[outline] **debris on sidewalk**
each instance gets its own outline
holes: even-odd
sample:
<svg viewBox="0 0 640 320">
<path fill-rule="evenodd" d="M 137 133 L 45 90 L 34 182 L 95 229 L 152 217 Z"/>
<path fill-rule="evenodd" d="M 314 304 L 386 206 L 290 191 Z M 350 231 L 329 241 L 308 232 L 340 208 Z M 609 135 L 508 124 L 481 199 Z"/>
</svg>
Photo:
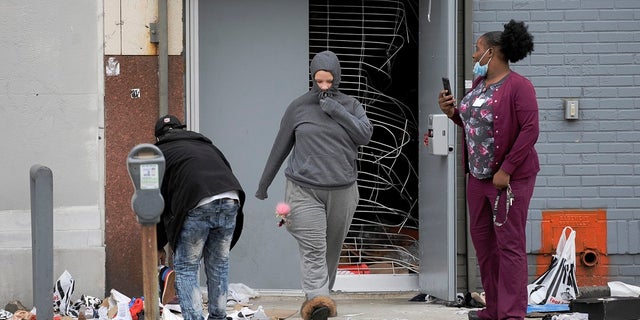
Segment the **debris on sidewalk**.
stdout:
<svg viewBox="0 0 640 320">
<path fill-rule="evenodd" d="M 75 281 L 66 269 L 60 277 L 59 277 L 54 286 L 53 301 L 53 309 L 54 313 L 58 313 L 63 316 L 68 315 L 70 306 L 70 297 L 73 292 L 74 288 Z M 77 312 L 76 315 L 77 318 Z"/>
<path fill-rule="evenodd" d="M 258 297 L 258 293 L 254 290 L 244 284 L 240 283 L 231 283 L 228 287 L 228 291 L 227 306 L 237 306 L 235 305 L 247 306 L 250 299 Z"/>
<path fill-rule="evenodd" d="M 82 294 L 76 301 L 71 300 L 74 293 L 75 281 L 70 273 L 66 269 L 56 281 L 54 285 L 52 300 L 54 315 L 54 320 L 144 320 L 144 297 L 129 297 L 114 289 L 109 290 L 109 296 L 103 299 Z M 250 300 L 259 296 L 258 292 L 241 283 L 230 283 L 227 301 L 227 320 L 276 320 L 289 318 L 298 312 L 297 310 L 275 309 L 265 309 L 259 305 L 255 310 L 250 308 L 251 304 Z M 30 310 L 16 299 L 7 303 L 4 308 L 0 310 L 0 320 L 36 320 L 36 311 L 35 306 Z M 177 297 L 166 297 L 168 302 L 164 304 L 159 300 L 159 314 L 161 320 L 182 320 L 180 305 Z M 173 287 L 175 283 L 164 283 L 169 279 L 175 279 L 159 275 L 159 289 L 168 292 L 167 287 Z M 170 291 L 175 295 L 175 290 Z M 207 311 L 205 306 L 205 317 Z"/>
<path fill-rule="evenodd" d="M 54 295 L 51 300 L 57 310 L 52 320 L 144 320 L 144 297 L 129 297 L 114 289 L 109 290 L 109 295 L 103 299 L 82 294 L 79 299 L 73 300 L 75 280 L 66 270 L 58 279 L 54 285 Z M 227 315 L 229 320 L 280 320 L 292 318 L 296 319 L 301 296 L 290 301 L 286 300 L 263 299 L 257 291 L 241 283 L 230 283 L 227 299 Z M 471 310 L 484 307 L 484 292 L 467 292 L 457 294 L 455 301 L 449 301 L 427 294 L 421 293 L 412 298 L 405 296 L 398 300 L 400 305 L 402 301 L 420 302 L 434 306 L 418 311 L 421 319 L 425 312 L 433 312 L 433 310 L 441 310 L 439 306 L 459 308 L 443 318 L 436 319 L 462 319 Z M 20 301 L 14 300 L 5 304 L 4 309 L 0 309 L 0 320 L 37 320 L 35 307 L 31 309 Z M 568 310 L 566 304 L 562 306 L 556 305 L 554 307 L 564 307 L 563 311 L 543 312 L 548 310 L 529 310 L 527 318 L 540 318 L 544 320 L 570 320 L 584 319 L 584 314 L 580 314 L 581 310 Z M 629 296 L 638 298 L 639 287 L 615 281 L 609 283 L 606 296 Z M 164 304 L 159 303 L 159 320 L 183 320 L 177 299 L 172 299 L 171 303 Z M 340 316 L 355 319 L 360 318 L 366 314 L 359 312 L 369 307 L 359 306 Z M 159 277 L 159 286 L 163 286 L 163 277 Z M 252 303 L 254 298 L 260 301 L 260 305 Z M 348 300 L 351 306 L 355 301 Z M 204 310 L 206 315 L 206 297 Z M 66 309 L 66 315 L 61 313 Z M 173 287 L 173 283 L 167 285 Z"/>
<path fill-rule="evenodd" d="M 432 295 L 422 293 L 417 295 L 408 301 L 424 302 L 432 304 L 440 304 L 449 307 L 456 307 L 463 308 L 461 307 L 472 308 L 482 308 L 485 306 L 484 299 L 484 292 L 480 293 L 474 292 L 467 292 L 463 294 L 459 292 L 456 297 L 456 301 L 452 301 L 441 299 Z"/>
</svg>

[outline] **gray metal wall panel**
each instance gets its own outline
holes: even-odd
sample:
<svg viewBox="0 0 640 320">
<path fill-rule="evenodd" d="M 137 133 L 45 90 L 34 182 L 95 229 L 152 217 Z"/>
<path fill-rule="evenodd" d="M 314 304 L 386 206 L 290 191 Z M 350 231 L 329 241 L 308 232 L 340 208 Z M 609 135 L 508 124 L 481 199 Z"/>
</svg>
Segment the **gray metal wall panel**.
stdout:
<svg viewBox="0 0 640 320">
<path fill-rule="evenodd" d="M 455 252 L 454 175 L 455 166 L 454 153 L 444 156 L 429 155 L 426 147 L 421 147 L 419 156 L 420 194 L 420 281 L 420 290 L 447 300 L 455 300 L 456 289 L 455 280 L 456 275 Z M 421 1 L 420 8 L 420 89 L 419 97 L 420 111 L 420 132 L 427 133 L 427 120 L 429 114 L 442 114 L 437 104 L 437 96 L 442 87 L 441 76 L 447 76 L 451 79 L 456 79 L 455 72 L 455 1 L 440 2 L 436 1 Z M 453 124 L 449 123 L 449 136 L 452 137 Z M 453 140 L 448 145 L 454 145 Z"/>
<path fill-rule="evenodd" d="M 243 234 L 232 253 L 230 283 L 243 283 L 254 289 L 300 289 L 300 282 L 297 246 L 285 229 L 276 227 L 275 205 L 284 198 L 284 182 L 282 169 L 269 189 L 269 198 L 261 202 L 254 197 L 258 182 L 278 129 L 281 117 L 291 100 L 308 90 L 308 5 L 306 1 L 287 0 L 267 1 L 226 1 L 199 1 L 199 13 L 200 131 L 211 138 L 227 157 L 247 194 L 245 209 L 245 225 Z"/>
</svg>

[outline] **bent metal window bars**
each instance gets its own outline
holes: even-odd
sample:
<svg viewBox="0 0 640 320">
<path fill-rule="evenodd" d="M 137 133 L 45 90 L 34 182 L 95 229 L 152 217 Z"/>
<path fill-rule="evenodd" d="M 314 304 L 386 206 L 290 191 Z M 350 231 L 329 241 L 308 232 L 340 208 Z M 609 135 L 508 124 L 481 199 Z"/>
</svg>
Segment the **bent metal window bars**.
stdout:
<svg viewBox="0 0 640 320">
<path fill-rule="evenodd" d="M 359 151 L 359 179 L 360 202 L 342 251 L 338 273 L 354 273 L 358 274 L 375 273 L 398 274 L 419 272 L 418 243 L 418 192 L 417 159 L 418 155 L 417 110 L 418 78 L 417 47 L 418 1 L 369 0 L 347 1 L 310 0 L 309 5 L 309 33 L 310 59 L 317 53 L 327 49 L 335 52 L 341 61 L 342 77 L 340 87 L 342 91 L 358 98 L 363 104 L 369 118 L 374 126 L 374 134 L 370 143 Z"/>
</svg>

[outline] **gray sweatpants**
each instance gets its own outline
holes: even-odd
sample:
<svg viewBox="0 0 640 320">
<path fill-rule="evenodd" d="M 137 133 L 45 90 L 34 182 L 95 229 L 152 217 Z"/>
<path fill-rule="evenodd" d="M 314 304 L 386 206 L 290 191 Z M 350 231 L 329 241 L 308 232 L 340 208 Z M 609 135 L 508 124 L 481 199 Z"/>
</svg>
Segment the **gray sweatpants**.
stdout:
<svg viewBox="0 0 640 320">
<path fill-rule="evenodd" d="M 328 296 L 335 282 L 337 268 L 343 243 L 348 231 L 359 200 L 358 188 L 356 183 L 343 189 L 327 190 L 300 187 L 287 179 L 285 194 L 285 200 L 291 207 L 286 226 L 290 234 L 298 241 L 302 279 L 302 288 L 308 300 L 318 296 Z"/>
</svg>

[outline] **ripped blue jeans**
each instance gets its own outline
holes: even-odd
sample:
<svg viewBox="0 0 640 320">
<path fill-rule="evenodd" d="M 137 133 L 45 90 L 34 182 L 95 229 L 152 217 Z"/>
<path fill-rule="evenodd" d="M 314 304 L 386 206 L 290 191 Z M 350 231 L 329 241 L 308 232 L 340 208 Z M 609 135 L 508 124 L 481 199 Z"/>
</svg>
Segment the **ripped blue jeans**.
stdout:
<svg viewBox="0 0 640 320">
<path fill-rule="evenodd" d="M 198 275 L 200 263 L 204 258 L 204 268 L 206 277 L 208 300 L 208 320 L 218 320 L 226 319 L 226 307 L 228 288 L 229 254 L 231 241 L 235 226 L 236 217 L 239 205 L 237 200 L 225 198 L 215 200 L 199 207 L 190 210 L 186 217 L 174 250 L 174 269 L 176 276 L 176 289 L 182 313 L 184 320 L 204 320 L 203 301 L 198 280 Z"/>
</svg>

